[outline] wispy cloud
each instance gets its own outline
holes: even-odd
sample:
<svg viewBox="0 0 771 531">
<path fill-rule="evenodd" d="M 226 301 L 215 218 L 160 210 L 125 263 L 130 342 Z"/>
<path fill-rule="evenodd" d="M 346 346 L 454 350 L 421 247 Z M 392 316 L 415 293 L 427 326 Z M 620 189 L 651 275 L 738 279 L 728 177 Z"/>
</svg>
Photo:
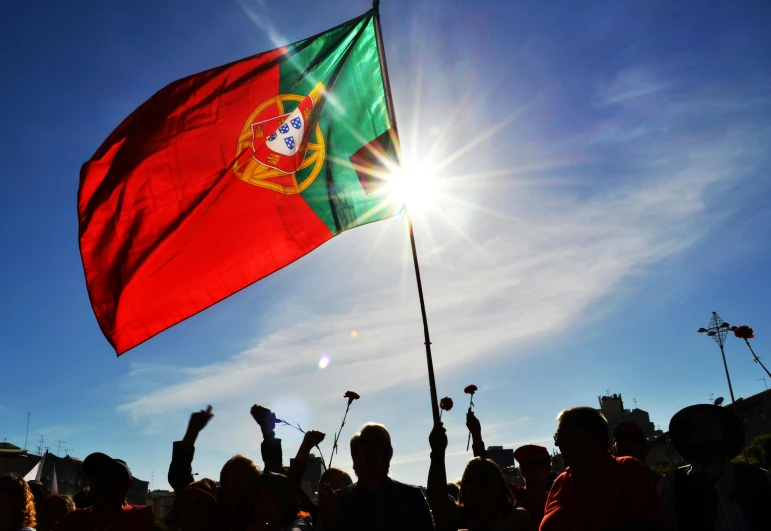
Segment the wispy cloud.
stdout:
<svg viewBox="0 0 771 531">
<path fill-rule="evenodd" d="M 441 370 L 453 370 L 484 357 L 500 355 L 512 344 L 564 329 L 589 305 L 613 293 L 621 283 L 644 272 L 644 268 L 687 248 L 710 227 L 692 222 L 707 211 L 710 186 L 736 176 L 736 162 L 747 154 L 737 139 L 721 138 L 718 144 L 684 151 L 677 160 L 651 161 L 643 169 L 648 176 L 645 183 L 603 192 L 587 200 L 562 197 L 560 209 L 512 219 L 502 224 L 480 226 L 474 230 L 478 251 L 456 239 L 436 254 L 425 253 L 424 270 L 434 287 L 428 299 L 434 335 L 443 343 Z M 368 271 L 383 280 L 370 285 L 362 277 L 349 279 L 347 291 L 332 283 L 317 286 L 316 293 L 299 298 L 290 296 L 274 319 L 287 325 L 259 339 L 252 348 L 206 366 L 188 369 L 178 383 L 163 386 L 118 408 L 136 419 L 200 405 L 200 389 L 205 389 L 209 401 L 224 401 L 236 397 L 259 381 L 269 395 L 291 386 L 298 375 L 298 367 L 314 367 L 322 352 L 333 352 L 333 378 L 324 379 L 305 398 L 322 408 L 326 403 L 314 397 L 337 396 L 338 380 L 353 380 L 371 393 L 391 389 L 423 374 L 415 371 L 414 325 L 418 317 L 409 289 L 395 289 L 388 267 Z M 338 304 L 351 310 L 333 315 L 324 311 L 305 321 L 307 308 L 324 308 L 333 296 Z M 372 263 L 392 259 L 396 245 L 385 245 L 372 252 Z M 350 237 L 336 249 L 332 260 L 355 254 Z M 380 228 L 396 238 L 403 229 L 395 222 Z M 472 361 L 466 354 L 472 346 L 478 357 Z M 350 340 L 350 330 L 358 330 L 359 339 Z"/>
<path fill-rule="evenodd" d="M 660 78 L 654 68 L 647 66 L 636 66 L 623 69 L 614 75 L 612 79 L 601 83 L 597 92 L 595 104 L 601 107 L 625 103 L 638 98 L 654 94 L 663 91 L 669 87 L 670 83 Z"/>
</svg>

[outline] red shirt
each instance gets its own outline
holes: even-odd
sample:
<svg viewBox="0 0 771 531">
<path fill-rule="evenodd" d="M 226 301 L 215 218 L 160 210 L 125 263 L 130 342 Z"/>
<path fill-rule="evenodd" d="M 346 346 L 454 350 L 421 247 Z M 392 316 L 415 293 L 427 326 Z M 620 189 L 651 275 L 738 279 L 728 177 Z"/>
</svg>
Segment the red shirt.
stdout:
<svg viewBox="0 0 771 531">
<path fill-rule="evenodd" d="M 121 512 L 113 518 L 109 520 L 94 515 L 93 508 L 77 509 L 69 513 L 59 520 L 53 528 L 53 531 L 104 531 L 109 528 L 109 531 L 151 531 L 153 526 L 153 513 L 150 507 L 125 504 Z"/>
<path fill-rule="evenodd" d="M 538 501 L 533 499 L 532 492 L 527 490 L 523 487 L 510 483 L 508 484 L 516 500 L 529 514 L 535 528 L 537 530 L 544 516 L 545 501 Z"/>
<path fill-rule="evenodd" d="M 655 524 L 657 520 L 658 501 L 654 485 L 644 466 L 636 458 L 626 457 L 614 457 L 607 452 L 597 469 L 588 478 L 581 480 L 573 479 L 570 467 L 555 480 L 546 502 L 545 515 L 540 527 L 540 531 L 554 531 L 583 530 L 600 531 L 631 519 L 639 519 Z"/>
</svg>

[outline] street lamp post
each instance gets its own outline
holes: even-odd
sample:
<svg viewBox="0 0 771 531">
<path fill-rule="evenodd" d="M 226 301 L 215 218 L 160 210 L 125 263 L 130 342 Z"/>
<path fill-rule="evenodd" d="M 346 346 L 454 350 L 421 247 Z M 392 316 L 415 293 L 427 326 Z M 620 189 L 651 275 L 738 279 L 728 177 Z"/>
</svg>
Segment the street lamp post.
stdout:
<svg viewBox="0 0 771 531">
<path fill-rule="evenodd" d="M 725 339 L 730 328 L 729 323 L 723 321 L 716 312 L 712 312 L 712 317 L 707 328 L 699 328 L 698 333 L 704 333 L 713 338 L 718 345 L 720 349 L 723 361 L 732 402 L 734 404 L 735 400 L 730 377 L 724 350 Z"/>
</svg>

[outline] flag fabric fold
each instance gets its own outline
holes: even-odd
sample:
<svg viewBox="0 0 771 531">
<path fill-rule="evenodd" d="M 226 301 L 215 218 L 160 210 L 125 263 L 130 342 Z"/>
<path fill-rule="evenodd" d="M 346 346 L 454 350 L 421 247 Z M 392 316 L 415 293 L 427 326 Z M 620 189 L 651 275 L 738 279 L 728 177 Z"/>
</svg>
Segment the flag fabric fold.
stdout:
<svg viewBox="0 0 771 531">
<path fill-rule="evenodd" d="M 345 230 L 398 214 L 404 206 L 391 200 L 386 187 L 372 185 L 397 164 L 394 139 L 382 141 L 392 133 L 375 31 L 375 12 L 369 13 L 308 39 L 181 79 L 160 90 L 122 122 L 82 168 L 78 202 L 80 248 L 91 304 L 101 329 L 119 355 L 151 337 L 296 260 Z M 356 160 L 371 161 L 373 175 Z"/>
</svg>

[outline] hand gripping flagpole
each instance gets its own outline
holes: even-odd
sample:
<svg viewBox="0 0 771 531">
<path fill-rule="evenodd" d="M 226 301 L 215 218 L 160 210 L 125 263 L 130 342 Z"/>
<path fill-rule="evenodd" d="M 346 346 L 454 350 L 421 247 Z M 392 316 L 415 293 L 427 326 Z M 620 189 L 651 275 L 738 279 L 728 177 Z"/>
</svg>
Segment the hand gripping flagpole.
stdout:
<svg viewBox="0 0 771 531">
<path fill-rule="evenodd" d="M 430 392 L 433 417 L 435 423 L 440 421 L 440 416 L 431 350 L 431 344 L 419 267 L 412 221 L 406 206 L 404 210 L 407 221 L 417 284 L 418 293 L 422 316 Z M 376 38 L 381 67 L 381 71 L 385 94 L 387 110 L 392 132 L 392 137 L 398 140 L 398 131 L 391 93 L 379 16 L 379 8 L 380 0 L 373 0 L 374 20 Z M 398 154 L 401 148 L 396 148 Z"/>
</svg>

